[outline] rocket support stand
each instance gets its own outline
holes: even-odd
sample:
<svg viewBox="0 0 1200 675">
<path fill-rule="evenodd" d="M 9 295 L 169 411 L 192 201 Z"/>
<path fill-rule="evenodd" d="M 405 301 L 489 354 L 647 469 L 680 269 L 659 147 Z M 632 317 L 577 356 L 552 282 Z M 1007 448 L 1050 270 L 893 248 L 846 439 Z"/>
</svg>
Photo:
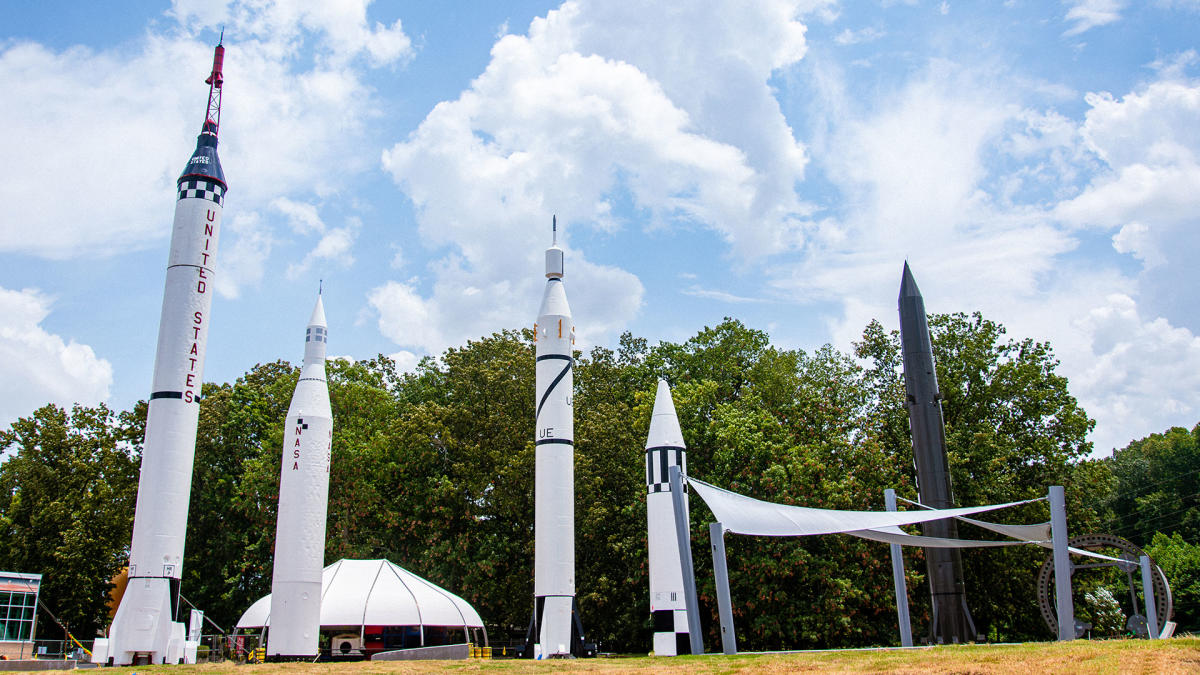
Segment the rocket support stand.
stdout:
<svg viewBox="0 0 1200 675">
<path fill-rule="evenodd" d="M 899 544 L 889 544 L 890 550 L 901 644 L 904 647 L 913 647 L 902 548 Z M 898 510 L 895 489 L 884 489 L 886 510 L 893 512 Z"/>
<path fill-rule="evenodd" d="M 683 576 L 685 600 L 689 626 L 689 633 L 691 652 L 696 655 L 704 653 L 703 641 L 701 631 L 694 568 L 690 542 L 689 523 L 683 503 L 683 486 L 680 468 L 672 465 L 669 470 L 669 475 L 681 565 Z"/>
<path fill-rule="evenodd" d="M 1148 638 L 1152 640 L 1160 638 L 1159 632 L 1156 605 L 1154 595 L 1152 563 L 1149 556 L 1143 555 L 1140 558 L 1140 564 L 1144 603 L 1146 612 L 1148 634 Z"/>
<path fill-rule="evenodd" d="M 1048 497 L 1050 507 L 1057 617 L 1059 641 L 1075 640 L 1075 625 L 1071 579 L 1072 567 L 1069 556 L 1067 524 L 1065 506 L 1065 492 L 1063 486 L 1050 486 Z"/>
<path fill-rule="evenodd" d="M 736 636 L 733 619 L 727 565 L 727 558 L 724 543 L 725 530 L 721 522 L 714 522 L 709 525 L 710 537 L 713 559 L 713 566 L 721 628 L 720 634 L 723 654 L 728 655 L 737 655 Z"/>
</svg>

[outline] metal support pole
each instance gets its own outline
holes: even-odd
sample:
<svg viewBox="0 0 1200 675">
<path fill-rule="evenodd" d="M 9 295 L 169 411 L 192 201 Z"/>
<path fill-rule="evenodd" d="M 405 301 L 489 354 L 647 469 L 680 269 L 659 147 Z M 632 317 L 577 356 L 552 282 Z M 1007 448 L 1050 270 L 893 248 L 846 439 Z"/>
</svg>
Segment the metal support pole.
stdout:
<svg viewBox="0 0 1200 675">
<path fill-rule="evenodd" d="M 913 646 L 909 611 L 902 548 L 899 544 L 889 544 L 890 551 L 901 644 L 904 648 Z M 893 512 L 897 510 L 897 502 L 895 489 L 885 489 L 884 493 L 886 509 Z"/>
<path fill-rule="evenodd" d="M 727 655 L 737 654 L 736 637 L 733 620 L 724 537 L 725 530 L 722 524 L 717 521 L 709 525 L 713 564 L 721 629 L 721 641 L 723 653 Z"/>
<path fill-rule="evenodd" d="M 1143 555 L 1140 559 L 1141 574 L 1149 639 L 1153 640 L 1159 638 L 1159 632 L 1152 578 L 1152 565 L 1149 556 Z"/>
<path fill-rule="evenodd" d="M 1050 508 L 1058 630 L 1058 641 L 1075 640 L 1075 625 L 1071 579 L 1072 567 L 1069 557 L 1067 524 L 1065 506 L 1065 492 L 1063 486 L 1050 486 L 1048 495 Z"/>
<path fill-rule="evenodd" d="M 686 609 L 688 619 L 690 644 L 692 654 L 704 654 L 704 649 L 700 624 L 696 586 L 690 540 L 690 528 L 683 502 L 683 486 L 680 468 L 672 465 L 669 469 L 669 477 L 683 580 Z"/>
</svg>

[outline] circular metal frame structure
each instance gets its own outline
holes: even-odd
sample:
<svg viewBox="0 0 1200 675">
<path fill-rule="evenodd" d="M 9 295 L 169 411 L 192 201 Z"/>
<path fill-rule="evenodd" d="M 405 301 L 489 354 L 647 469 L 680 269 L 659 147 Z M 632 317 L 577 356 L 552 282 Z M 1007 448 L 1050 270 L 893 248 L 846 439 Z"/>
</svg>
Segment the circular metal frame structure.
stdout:
<svg viewBox="0 0 1200 675">
<path fill-rule="evenodd" d="M 1095 559 L 1087 564 L 1071 564 L 1072 577 L 1077 569 L 1116 568 L 1125 573 L 1133 612 L 1129 616 L 1128 627 L 1143 637 L 1147 637 L 1147 622 L 1142 614 L 1143 608 L 1137 601 L 1137 590 L 1141 588 L 1140 557 L 1147 553 L 1127 540 L 1116 535 L 1094 533 L 1069 538 L 1069 547 L 1095 551 L 1110 549 L 1107 553 L 1120 558 L 1122 562 Z M 1039 571 L 1037 583 L 1037 601 L 1042 616 L 1052 634 L 1058 634 L 1058 624 L 1054 598 L 1054 574 L 1053 555 L 1044 561 Z M 1156 615 L 1160 627 L 1172 618 L 1173 604 L 1169 585 L 1163 571 L 1152 561 L 1152 586 Z M 1078 638 L 1081 632 L 1077 626 L 1076 632 Z"/>
</svg>

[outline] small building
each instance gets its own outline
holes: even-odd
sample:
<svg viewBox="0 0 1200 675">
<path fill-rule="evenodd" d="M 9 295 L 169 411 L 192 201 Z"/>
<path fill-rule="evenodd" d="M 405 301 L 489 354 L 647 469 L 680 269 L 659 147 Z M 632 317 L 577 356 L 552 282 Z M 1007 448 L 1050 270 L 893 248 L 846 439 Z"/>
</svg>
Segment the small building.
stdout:
<svg viewBox="0 0 1200 675">
<path fill-rule="evenodd" d="M 37 606 L 42 576 L 38 574 L 7 572 L 0 572 L 0 654 L 9 659 L 32 658 L 33 654 L 36 625 Z"/>
<path fill-rule="evenodd" d="M 480 616 L 466 600 L 386 560 L 354 560 L 342 559 L 326 567 L 322 576 L 321 639 L 322 654 L 338 658 L 364 658 L 383 651 L 468 643 L 475 645 L 487 645 L 487 636 Z M 267 595 L 252 604 L 237 622 L 237 632 L 269 635 L 271 596 Z"/>
</svg>

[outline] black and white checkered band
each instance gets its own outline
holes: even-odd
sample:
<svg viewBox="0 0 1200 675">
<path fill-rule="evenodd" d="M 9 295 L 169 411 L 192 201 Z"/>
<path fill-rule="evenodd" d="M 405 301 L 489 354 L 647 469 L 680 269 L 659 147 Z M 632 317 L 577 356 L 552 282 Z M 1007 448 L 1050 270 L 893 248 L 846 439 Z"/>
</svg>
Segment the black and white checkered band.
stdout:
<svg viewBox="0 0 1200 675">
<path fill-rule="evenodd" d="M 669 466 L 679 466 L 682 473 L 686 475 L 686 453 L 683 448 L 668 446 L 654 447 L 646 449 L 646 480 L 648 493 L 670 492 Z"/>
<path fill-rule="evenodd" d="M 189 180 L 183 182 L 179 185 L 178 200 L 193 198 L 206 199 L 214 202 L 219 205 L 223 205 L 223 200 L 225 191 L 225 187 L 216 182 L 201 180 Z"/>
</svg>

